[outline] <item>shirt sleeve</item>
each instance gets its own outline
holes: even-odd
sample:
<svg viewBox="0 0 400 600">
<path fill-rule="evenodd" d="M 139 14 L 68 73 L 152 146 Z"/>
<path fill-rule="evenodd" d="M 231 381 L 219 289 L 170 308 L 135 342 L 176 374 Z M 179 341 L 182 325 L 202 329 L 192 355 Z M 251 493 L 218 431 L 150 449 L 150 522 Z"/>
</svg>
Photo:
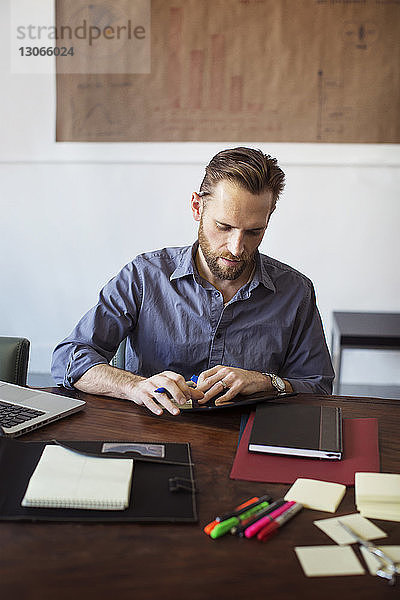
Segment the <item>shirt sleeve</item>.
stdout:
<svg viewBox="0 0 400 600">
<path fill-rule="evenodd" d="M 120 343 L 135 325 L 140 304 L 140 278 L 132 262 L 123 268 L 100 292 L 97 304 L 85 314 L 68 337 L 58 344 L 53 353 L 51 372 L 56 383 L 70 389 L 74 389 L 74 383 L 90 368 L 99 364 L 108 364 L 114 355 Z"/>
<path fill-rule="evenodd" d="M 320 315 L 316 303 L 314 288 L 310 282 L 305 295 L 296 315 L 292 336 L 287 355 L 280 371 L 280 375 L 292 384 L 293 391 L 298 392 L 331 394 L 334 376 L 334 372 L 326 342 Z"/>
</svg>

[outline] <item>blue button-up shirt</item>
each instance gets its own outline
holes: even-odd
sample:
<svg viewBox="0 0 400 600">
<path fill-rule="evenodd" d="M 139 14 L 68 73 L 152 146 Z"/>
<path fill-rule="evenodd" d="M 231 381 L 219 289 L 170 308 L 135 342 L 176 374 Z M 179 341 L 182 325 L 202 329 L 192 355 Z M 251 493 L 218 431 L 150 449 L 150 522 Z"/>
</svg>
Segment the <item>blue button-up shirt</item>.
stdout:
<svg viewBox="0 0 400 600">
<path fill-rule="evenodd" d="M 275 373 L 288 380 L 296 392 L 330 393 L 334 376 L 311 281 L 296 270 L 267 256 L 257 253 L 253 278 L 225 305 L 222 294 L 198 274 L 194 259 L 197 248 L 196 243 L 191 247 L 168 248 L 140 255 L 127 265 L 100 292 L 98 303 L 86 313 L 69 336 L 58 345 L 53 353 L 52 374 L 57 383 L 69 388 L 92 366 L 109 363 L 123 338 L 127 338 L 125 362 L 127 370 L 145 377 L 167 370 L 182 374 L 186 379 L 218 364 L 263 372 Z"/>
</svg>

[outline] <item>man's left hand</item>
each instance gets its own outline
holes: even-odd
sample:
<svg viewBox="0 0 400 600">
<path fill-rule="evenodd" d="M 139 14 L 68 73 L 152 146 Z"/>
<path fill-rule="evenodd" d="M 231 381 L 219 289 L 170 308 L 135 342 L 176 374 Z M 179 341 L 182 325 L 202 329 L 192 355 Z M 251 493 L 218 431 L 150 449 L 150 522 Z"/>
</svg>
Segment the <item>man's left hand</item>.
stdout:
<svg viewBox="0 0 400 600">
<path fill-rule="evenodd" d="M 203 372 L 198 376 L 197 387 L 198 390 L 204 392 L 204 398 L 198 401 L 199 404 L 204 404 L 216 396 L 224 392 L 221 396 L 218 397 L 217 403 L 222 404 L 230 401 L 238 394 L 249 395 L 258 392 L 266 391 L 264 392 L 275 391 L 268 377 L 259 372 L 220 365 L 216 366 Z"/>
</svg>

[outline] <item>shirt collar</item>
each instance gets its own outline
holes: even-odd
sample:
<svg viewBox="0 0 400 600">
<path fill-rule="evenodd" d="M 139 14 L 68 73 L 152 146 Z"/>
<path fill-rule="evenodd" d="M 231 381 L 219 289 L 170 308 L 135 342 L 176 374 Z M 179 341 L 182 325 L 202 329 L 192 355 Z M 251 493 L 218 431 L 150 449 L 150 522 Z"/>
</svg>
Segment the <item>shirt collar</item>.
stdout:
<svg viewBox="0 0 400 600">
<path fill-rule="evenodd" d="M 180 257 L 180 259 L 175 269 L 171 275 L 170 280 L 178 279 L 183 277 L 193 275 L 194 277 L 197 272 L 194 259 L 197 251 L 198 243 L 197 241 L 191 246 L 185 247 Z"/>
<path fill-rule="evenodd" d="M 181 255 L 180 260 L 170 277 L 170 281 L 192 275 L 195 279 L 197 275 L 198 277 L 197 268 L 195 265 L 195 258 L 198 247 L 198 240 L 191 246 L 185 247 Z M 252 281 L 250 282 L 249 291 L 257 287 L 260 283 L 275 293 L 276 289 L 275 286 L 267 270 L 265 261 L 263 261 L 259 252 L 257 250 L 255 257 L 256 267 Z"/>
<path fill-rule="evenodd" d="M 265 287 L 269 289 L 274 292 L 276 291 L 275 286 L 267 270 L 265 261 L 262 259 L 262 255 L 257 251 L 255 258 L 256 266 L 254 276 L 249 288 L 249 292 L 256 287 L 261 283 Z"/>
</svg>

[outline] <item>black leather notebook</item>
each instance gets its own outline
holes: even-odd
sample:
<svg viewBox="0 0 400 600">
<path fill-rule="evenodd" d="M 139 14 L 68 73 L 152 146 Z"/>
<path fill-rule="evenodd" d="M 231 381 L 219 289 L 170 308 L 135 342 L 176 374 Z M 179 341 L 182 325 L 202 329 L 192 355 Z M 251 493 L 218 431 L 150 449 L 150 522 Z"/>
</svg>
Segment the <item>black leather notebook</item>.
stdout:
<svg viewBox="0 0 400 600">
<path fill-rule="evenodd" d="M 38 463 L 45 445 L 53 442 L 29 441 L 18 441 L 8 438 L 0 439 L 0 520 L 83 521 L 91 522 L 110 521 L 157 521 L 194 522 L 198 520 L 196 504 L 196 493 L 193 466 L 189 443 L 138 442 L 70 441 L 60 443 L 65 447 L 90 455 L 105 458 L 129 458 L 134 460 L 132 483 L 129 506 L 126 510 L 91 510 L 64 508 L 33 508 L 20 506 L 32 474 Z M 136 449 L 131 451 L 133 443 Z"/>
<path fill-rule="evenodd" d="M 340 408 L 332 407 L 307 406 L 299 404 L 286 404 L 268 403 L 257 407 L 248 447 L 249 451 L 311 458 L 338 460 L 342 459 L 342 417 Z"/>
<path fill-rule="evenodd" d="M 262 392 L 255 393 L 251 395 L 243 395 L 239 394 L 232 399 L 231 401 L 219 404 L 218 402 L 220 397 L 225 392 L 221 392 L 205 404 L 200 404 L 195 400 L 190 400 L 184 405 L 177 405 L 182 412 L 182 414 L 194 412 L 206 412 L 218 410 L 223 410 L 233 408 L 238 408 L 255 405 L 260 403 L 279 399 L 297 395 L 297 392 L 272 392 L 268 393 Z"/>
</svg>

